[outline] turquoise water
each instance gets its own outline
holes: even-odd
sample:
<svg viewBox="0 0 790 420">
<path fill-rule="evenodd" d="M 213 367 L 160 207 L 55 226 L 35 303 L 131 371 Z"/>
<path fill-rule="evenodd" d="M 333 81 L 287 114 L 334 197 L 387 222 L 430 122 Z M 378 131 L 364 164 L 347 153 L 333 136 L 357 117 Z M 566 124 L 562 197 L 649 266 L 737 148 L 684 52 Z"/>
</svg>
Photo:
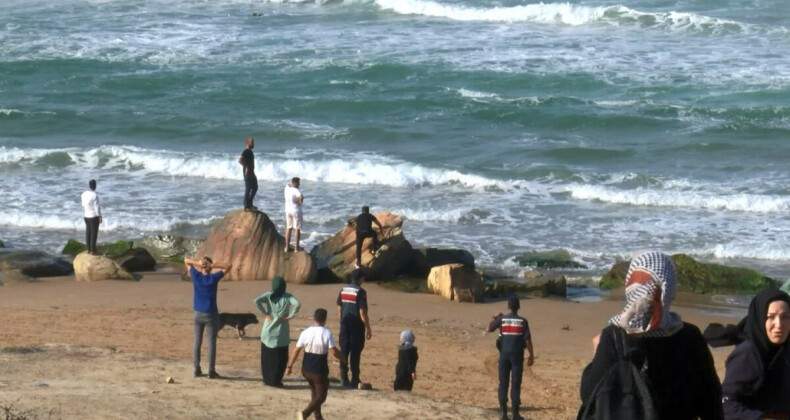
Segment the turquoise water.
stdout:
<svg viewBox="0 0 790 420">
<path fill-rule="evenodd" d="M 688 253 L 701 259 L 755 267 L 782 279 L 790 276 L 790 17 L 785 0 L 714 1 L 706 0 L 576 1 L 572 2 L 371 0 L 321 2 L 78 0 L 55 2 L 6 0 L 0 4 L 0 181 L 0 238 L 16 246 L 58 250 L 68 237 L 83 237 L 78 197 L 89 178 L 97 178 L 106 216 L 100 240 L 168 233 L 202 237 L 222 214 L 240 207 L 243 188 L 237 158 L 248 135 L 255 137 L 260 190 L 255 203 L 282 226 L 282 188 L 289 177 L 301 176 L 305 198 L 305 244 L 308 248 L 337 231 L 364 205 L 405 215 L 405 235 L 414 244 L 470 249 L 481 265 L 519 272 L 512 256 L 528 251 L 563 248 L 591 269 L 578 275 L 595 275 L 616 260 L 646 249 Z"/>
</svg>

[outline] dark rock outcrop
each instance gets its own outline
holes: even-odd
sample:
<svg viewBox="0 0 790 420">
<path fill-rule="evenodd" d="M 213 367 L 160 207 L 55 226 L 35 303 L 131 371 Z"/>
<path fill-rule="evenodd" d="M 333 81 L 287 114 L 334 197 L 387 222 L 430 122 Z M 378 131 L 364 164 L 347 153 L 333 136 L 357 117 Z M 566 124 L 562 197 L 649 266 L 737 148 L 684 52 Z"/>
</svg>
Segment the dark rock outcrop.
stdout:
<svg viewBox="0 0 790 420">
<path fill-rule="evenodd" d="M 526 275 L 522 281 L 512 280 L 498 280 L 488 283 L 486 289 L 486 295 L 493 297 L 503 297 L 511 295 L 538 297 L 546 297 L 548 296 L 567 297 L 567 282 L 565 277 L 560 273 L 533 273 L 530 275 Z"/>
<path fill-rule="evenodd" d="M 119 240 L 119 241 L 108 243 L 97 244 L 96 249 L 99 254 L 103 255 L 112 256 L 119 255 L 133 248 L 133 244 L 131 241 Z M 62 254 L 67 255 L 75 256 L 87 250 L 87 248 L 85 244 L 75 239 L 69 239 L 61 252 Z"/>
<path fill-rule="evenodd" d="M 72 265 L 67 261 L 61 258 L 39 251 L 10 248 L 0 248 L 0 284 L 18 281 L 29 281 L 39 277 L 47 277 L 68 275 L 72 273 Z"/>
<path fill-rule="evenodd" d="M 412 261 L 413 251 L 411 245 L 405 238 L 402 231 L 403 217 L 387 212 L 381 212 L 374 214 L 385 229 L 379 236 L 379 248 L 374 257 L 368 251 L 371 241 L 370 237 L 365 240 L 361 257 L 362 269 L 366 271 L 366 278 L 370 280 L 374 279 L 391 278 L 403 272 Z M 315 259 L 319 272 L 319 282 L 328 282 L 347 281 L 351 272 L 355 269 L 356 257 L 356 227 L 355 220 L 351 220 L 348 225 L 332 237 L 314 247 L 310 253 Z"/>
<path fill-rule="evenodd" d="M 186 238 L 170 235 L 158 235 L 151 236 L 135 241 L 135 246 L 145 249 L 158 261 L 183 262 L 184 256 L 193 256 L 197 251 L 203 242 L 202 240 Z"/>
<path fill-rule="evenodd" d="M 428 275 L 433 267 L 450 264 L 462 264 L 475 269 L 475 260 L 473 255 L 468 251 L 461 249 L 444 249 L 425 247 L 412 250 L 411 263 L 408 274 L 415 276 L 424 277 Z"/>
<path fill-rule="evenodd" d="M 521 267 L 532 267 L 544 269 L 571 268 L 586 268 L 586 266 L 574 261 L 570 253 L 563 249 L 558 249 L 549 251 L 535 251 L 529 252 L 516 256 L 515 259 Z"/>
<path fill-rule="evenodd" d="M 140 248 L 133 248 L 127 250 L 120 254 L 111 257 L 114 261 L 120 265 L 120 267 L 129 272 L 153 271 L 156 265 L 156 261 L 150 253 L 146 249 Z"/>
</svg>

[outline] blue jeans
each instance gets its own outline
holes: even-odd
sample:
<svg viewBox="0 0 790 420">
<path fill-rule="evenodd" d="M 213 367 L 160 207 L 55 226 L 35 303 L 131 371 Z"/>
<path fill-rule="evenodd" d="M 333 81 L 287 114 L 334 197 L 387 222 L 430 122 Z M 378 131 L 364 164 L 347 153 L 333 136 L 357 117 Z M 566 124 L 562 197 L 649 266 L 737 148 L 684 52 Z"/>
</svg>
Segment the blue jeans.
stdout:
<svg viewBox="0 0 790 420">
<path fill-rule="evenodd" d="M 219 323 L 219 317 L 218 313 L 209 313 L 194 311 L 194 333 L 193 358 L 194 368 L 195 372 L 200 372 L 201 349 L 204 330 L 207 330 L 208 342 L 208 373 L 215 372 L 216 350 L 216 346 Z"/>
</svg>

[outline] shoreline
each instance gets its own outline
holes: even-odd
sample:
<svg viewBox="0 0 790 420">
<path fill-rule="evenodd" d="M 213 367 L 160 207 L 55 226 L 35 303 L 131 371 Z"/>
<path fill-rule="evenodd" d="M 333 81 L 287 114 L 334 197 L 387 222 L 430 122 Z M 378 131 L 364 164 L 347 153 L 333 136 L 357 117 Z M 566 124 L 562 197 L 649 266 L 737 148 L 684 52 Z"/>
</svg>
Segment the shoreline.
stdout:
<svg viewBox="0 0 790 420">
<path fill-rule="evenodd" d="M 461 404 L 456 418 L 480 418 L 480 410 L 496 409 L 496 334 L 482 334 L 491 314 L 505 310 L 505 302 L 461 303 L 447 301 L 436 295 L 393 291 L 372 283 L 364 284 L 369 294 L 373 339 L 367 342 L 362 361 L 362 379 L 373 384 L 375 392 L 358 391 L 360 398 L 371 399 L 385 405 L 393 398 L 406 405 L 401 417 L 364 412 L 355 418 L 421 418 L 426 414 L 445 414 L 444 403 Z M 177 384 L 191 382 L 192 288 L 175 273 L 145 273 L 138 282 L 109 281 L 90 283 L 75 282 L 73 277 L 48 278 L 38 282 L 13 284 L 0 288 L 0 314 L 9 325 L 0 334 L 1 347 L 8 348 L 54 344 L 92 348 L 112 348 L 117 352 L 163 359 L 156 368 L 129 366 L 123 373 L 142 383 L 159 385 L 167 375 L 175 378 Z M 522 299 L 522 313 L 530 322 L 537 359 L 532 369 L 526 369 L 522 388 L 523 416 L 536 419 L 573 419 L 578 408 L 578 389 L 581 372 L 592 356 L 591 338 L 601 330 L 610 316 L 622 309 L 622 300 L 579 303 L 563 299 Z M 232 372 L 242 369 L 244 381 L 233 381 L 233 387 L 254 389 L 254 395 L 269 395 L 269 389 L 262 389 L 257 375 L 260 323 L 247 327 L 247 339 L 239 340 L 229 328 L 219 333 L 217 368 Z M 337 335 L 338 323 L 333 308 L 340 285 L 288 285 L 288 290 L 302 302 L 302 310 L 291 323 L 291 340 L 296 340 L 300 329 L 310 325 L 309 316 L 317 306 L 329 309 L 328 327 Z M 414 330 L 421 357 L 413 394 L 401 396 L 391 391 L 399 332 L 406 328 Z M 217 301 L 222 312 L 255 312 L 251 299 L 270 288 L 270 281 L 221 282 Z M 43 408 L 56 385 L 44 389 L 16 380 L 5 367 L 0 373 L 6 386 L 0 388 L 36 408 Z M 710 322 L 735 323 L 737 319 L 707 314 L 697 309 L 679 305 L 673 307 L 684 319 L 703 329 Z M 342 419 L 342 411 L 337 411 L 340 393 L 332 388 L 326 415 Z M 724 360 L 732 348 L 712 349 L 719 375 L 723 378 Z M 27 359 L 33 372 L 42 372 L 34 354 L 13 356 L 21 363 Z M 305 391 L 284 391 L 295 393 L 293 411 L 307 402 Z M 249 404 L 247 391 L 244 398 L 229 396 L 224 404 Z M 113 398 L 120 409 L 134 403 L 123 394 Z M 194 392 L 208 392 L 230 386 L 221 381 Z M 49 377 L 69 377 L 74 372 L 55 370 Z M 187 411 L 186 404 L 168 398 L 166 403 Z M 106 357 L 96 359 L 96 370 L 111 362 Z M 337 365 L 330 366 L 330 376 L 337 377 Z M 82 391 L 90 395 L 100 391 L 99 387 Z M 77 398 L 70 409 L 80 410 Z M 90 412 L 79 411 L 92 419 Z"/>
</svg>

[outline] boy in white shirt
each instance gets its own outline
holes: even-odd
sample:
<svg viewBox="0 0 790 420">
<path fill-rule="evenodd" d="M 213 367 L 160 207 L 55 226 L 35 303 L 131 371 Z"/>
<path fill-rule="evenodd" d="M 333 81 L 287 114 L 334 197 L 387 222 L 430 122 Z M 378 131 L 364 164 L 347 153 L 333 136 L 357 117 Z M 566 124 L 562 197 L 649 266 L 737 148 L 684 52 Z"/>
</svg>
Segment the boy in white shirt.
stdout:
<svg viewBox="0 0 790 420">
<path fill-rule="evenodd" d="M 299 252 L 300 234 L 303 219 L 302 212 L 303 196 L 300 189 L 300 177 L 294 177 L 284 190 L 286 224 L 285 247 L 284 252 L 289 252 L 290 239 L 292 230 L 295 230 L 295 250 Z"/>
<path fill-rule="evenodd" d="M 328 375 L 328 355 L 329 351 L 337 360 L 341 360 L 341 354 L 336 346 L 332 332 L 324 327 L 327 316 L 327 310 L 320 308 L 314 312 L 314 325 L 306 329 L 301 333 L 294 350 L 291 355 L 286 371 L 289 376 L 292 372 L 292 368 L 300 352 L 304 349 L 305 353 L 302 368 L 302 375 L 307 379 L 311 389 L 311 401 L 305 410 L 297 412 L 296 420 L 303 420 L 314 414 L 316 420 L 323 420 L 321 412 L 321 406 L 326 400 L 329 386 Z"/>
<path fill-rule="evenodd" d="M 86 225 L 86 247 L 88 252 L 92 255 L 97 255 L 96 245 L 99 226 L 102 222 L 101 212 L 98 194 L 95 192 L 96 188 L 96 180 L 92 178 L 89 182 L 89 190 L 84 191 L 81 196 L 81 202 L 83 209 L 84 220 Z"/>
</svg>

